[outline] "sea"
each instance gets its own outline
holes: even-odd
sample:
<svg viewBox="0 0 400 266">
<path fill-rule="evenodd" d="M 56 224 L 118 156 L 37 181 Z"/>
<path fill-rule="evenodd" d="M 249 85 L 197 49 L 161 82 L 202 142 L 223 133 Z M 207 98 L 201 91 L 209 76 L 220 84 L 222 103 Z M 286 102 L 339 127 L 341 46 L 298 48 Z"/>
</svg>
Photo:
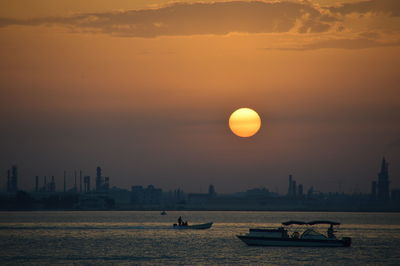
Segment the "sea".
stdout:
<svg viewBox="0 0 400 266">
<path fill-rule="evenodd" d="M 350 265 L 400 265 L 400 213 L 362 213 L 340 212 L 260 212 L 220 211 L 167 211 L 167 215 L 162 215 L 157 211 L 48 211 L 36 212 L 0 212 L 0 265 L 177 265 Z M 289 220 L 333 220 L 341 223 L 336 236 L 348 236 L 352 238 L 352 246 L 336 248 L 285 247 L 249 247 L 235 236 L 248 232 L 248 228 L 263 227 L 278 227 L 280 223 Z M 212 228 L 205 230 L 177 230 L 172 227 L 180 215 L 191 224 L 213 222 Z M 327 227 L 316 228 L 325 232 Z"/>
</svg>

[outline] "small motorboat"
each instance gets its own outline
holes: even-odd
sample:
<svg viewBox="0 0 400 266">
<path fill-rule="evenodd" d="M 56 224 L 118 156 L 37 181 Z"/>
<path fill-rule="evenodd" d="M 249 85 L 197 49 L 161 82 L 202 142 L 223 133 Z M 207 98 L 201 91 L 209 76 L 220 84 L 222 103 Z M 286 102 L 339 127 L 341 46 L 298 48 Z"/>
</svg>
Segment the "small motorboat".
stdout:
<svg viewBox="0 0 400 266">
<path fill-rule="evenodd" d="M 351 244 L 351 237 L 344 237 L 340 239 L 336 238 L 333 227 L 340 225 L 340 223 L 329 221 L 314 221 L 310 222 L 294 221 L 283 222 L 281 227 L 273 229 L 271 228 L 261 228 L 249 229 L 249 233 L 242 235 L 238 235 L 236 236 L 249 246 L 286 246 L 309 247 L 349 247 Z M 327 236 L 318 232 L 309 226 L 319 225 L 322 224 L 326 224 L 330 225 L 327 231 Z M 288 226 L 295 225 L 305 226 L 304 231 L 300 234 L 299 230 L 295 229 L 293 233 L 289 235 L 288 232 L 289 231 Z"/>
<path fill-rule="evenodd" d="M 159 214 L 162 215 L 167 215 L 167 212 L 165 211 L 163 211 Z"/>
<path fill-rule="evenodd" d="M 210 223 L 199 224 L 187 225 L 183 225 L 173 224 L 173 228 L 178 229 L 208 229 L 212 227 L 213 222 L 208 222 Z"/>
</svg>

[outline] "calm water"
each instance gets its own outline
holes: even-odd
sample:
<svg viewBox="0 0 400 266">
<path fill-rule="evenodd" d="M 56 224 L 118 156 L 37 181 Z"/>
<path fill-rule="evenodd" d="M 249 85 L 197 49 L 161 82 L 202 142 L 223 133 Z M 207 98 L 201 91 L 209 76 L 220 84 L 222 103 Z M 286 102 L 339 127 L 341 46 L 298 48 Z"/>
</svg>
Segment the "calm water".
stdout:
<svg viewBox="0 0 400 266">
<path fill-rule="evenodd" d="M 311 213 L 299 212 L 168 212 L 168 215 L 161 216 L 159 212 L 0 212 L 0 265 L 23 264 L 51 265 L 58 264 L 119 264 L 123 265 L 142 264 L 188 264 L 255 264 L 280 265 L 284 264 L 327 265 L 400 265 L 400 213 L 325 213 L 315 212 Z M 353 244 L 351 248 L 249 247 L 235 237 L 236 234 L 247 233 L 249 227 L 268 226 L 278 226 L 280 222 L 287 220 L 312 220 L 315 219 L 329 219 L 342 222 L 338 235 L 339 237 L 344 235 L 353 237 Z M 216 222 L 211 229 L 202 231 L 190 230 L 175 230 L 170 227 L 180 215 L 192 223 Z"/>
</svg>

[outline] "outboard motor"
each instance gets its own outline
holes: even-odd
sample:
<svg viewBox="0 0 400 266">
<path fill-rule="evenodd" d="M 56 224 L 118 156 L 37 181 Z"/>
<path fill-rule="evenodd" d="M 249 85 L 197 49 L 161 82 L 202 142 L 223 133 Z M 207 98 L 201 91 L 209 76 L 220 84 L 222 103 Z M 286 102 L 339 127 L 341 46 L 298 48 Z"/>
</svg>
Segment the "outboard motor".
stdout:
<svg viewBox="0 0 400 266">
<path fill-rule="evenodd" d="M 344 244 L 345 247 L 347 247 L 351 246 L 351 241 L 352 243 L 351 238 L 352 237 L 343 237 L 342 240 Z"/>
</svg>

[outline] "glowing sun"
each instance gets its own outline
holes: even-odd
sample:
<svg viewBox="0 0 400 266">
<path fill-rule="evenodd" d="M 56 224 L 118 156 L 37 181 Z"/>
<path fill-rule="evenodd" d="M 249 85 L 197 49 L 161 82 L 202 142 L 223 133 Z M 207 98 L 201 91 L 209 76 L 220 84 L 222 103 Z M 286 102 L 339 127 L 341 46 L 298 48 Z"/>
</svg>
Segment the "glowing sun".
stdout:
<svg viewBox="0 0 400 266">
<path fill-rule="evenodd" d="M 249 108 L 240 108 L 232 113 L 229 119 L 229 126 L 232 132 L 236 135 L 242 137 L 250 137 L 256 134 L 259 130 L 261 126 L 261 121 L 260 117 L 257 112 Z"/>
</svg>

